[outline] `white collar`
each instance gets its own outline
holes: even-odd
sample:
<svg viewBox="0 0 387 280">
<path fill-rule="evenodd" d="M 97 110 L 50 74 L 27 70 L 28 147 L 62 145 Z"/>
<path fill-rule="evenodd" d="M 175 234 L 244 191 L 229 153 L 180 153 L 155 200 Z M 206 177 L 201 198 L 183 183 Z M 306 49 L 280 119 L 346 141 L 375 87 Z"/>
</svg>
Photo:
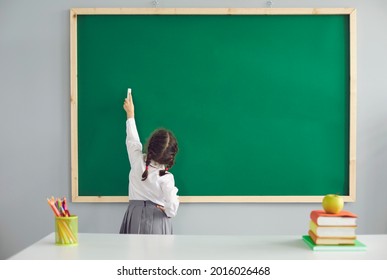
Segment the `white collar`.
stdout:
<svg viewBox="0 0 387 280">
<path fill-rule="evenodd" d="M 151 167 L 159 169 L 165 169 L 165 165 L 163 164 L 161 164 L 153 160 L 151 160 L 150 165 Z M 146 161 L 146 154 L 145 153 L 143 158 L 145 163 Z"/>
</svg>

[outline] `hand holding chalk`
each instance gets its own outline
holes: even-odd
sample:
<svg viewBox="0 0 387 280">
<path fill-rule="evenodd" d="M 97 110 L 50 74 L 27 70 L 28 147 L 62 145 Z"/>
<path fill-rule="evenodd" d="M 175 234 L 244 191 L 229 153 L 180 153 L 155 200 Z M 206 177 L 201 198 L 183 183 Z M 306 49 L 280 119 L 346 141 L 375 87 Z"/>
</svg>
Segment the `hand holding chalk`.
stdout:
<svg viewBox="0 0 387 280">
<path fill-rule="evenodd" d="M 123 107 L 127 114 L 127 118 L 134 118 L 134 106 L 132 98 L 131 90 L 129 87 L 127 93 L 127 98 L 125 99 Z"/>
</svg>

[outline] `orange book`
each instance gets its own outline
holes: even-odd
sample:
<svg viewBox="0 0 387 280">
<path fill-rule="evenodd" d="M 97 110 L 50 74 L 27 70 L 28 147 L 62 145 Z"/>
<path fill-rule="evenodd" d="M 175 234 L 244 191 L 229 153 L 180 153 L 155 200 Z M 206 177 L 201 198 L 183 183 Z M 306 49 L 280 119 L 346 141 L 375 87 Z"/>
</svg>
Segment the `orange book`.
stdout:
<svg viewBox="0 0 387 280">
<path fill-rule="evenodd" d="M 316 245 L 354 245 L 355 243 L 356 237 L 351 237 L 347 238 L 341 237 L 320 237 L 315 234 L 312 230 L 309 230 L 308 234 Z"/>
<path fill-rule="evenodd" d="M 317 225 L 322 226 L 356 226 L 357 220 L 357 215 L 351 212 L 343 210 L 340 212 L 336 214 L 331 214 L 327 213 L 323 210 L 312 210 L 310 214 L 310 217 L 313 222 Z"/>
</svg>

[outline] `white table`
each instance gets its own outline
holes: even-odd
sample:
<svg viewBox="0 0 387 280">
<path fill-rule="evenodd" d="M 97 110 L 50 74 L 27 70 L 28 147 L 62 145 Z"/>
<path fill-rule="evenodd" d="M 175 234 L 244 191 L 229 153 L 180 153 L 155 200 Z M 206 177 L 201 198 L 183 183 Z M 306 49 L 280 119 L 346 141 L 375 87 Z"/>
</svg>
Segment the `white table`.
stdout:
<svg viewBox="0 0 387 280">
<path fill-rule="evenodd" d="M 265 235 L 243 235 L 239 236 L 221 235 L 132 235 L 79 233 L 79 245 L 71 247 L 59 246 L 54 244 L 55 234 L 51 233 L 34 244 L 28 247 L 10 258 L 14 260 L 28 260 L 32 259 L 47 260 L 125 260 L 129 259 L 136 260 L 190 260 L 194 259 L 219 260 L 334 260 L 342 259 L 347 260 L 357 259 L 362 260 L 387 260 L 387 235 L 359 235 L 357 239 L 367 245 L 367 251 L 343 252 L 315 252 L 308 248 L 300 236 L 278 235 L 271 236 Z"/>
</svg>

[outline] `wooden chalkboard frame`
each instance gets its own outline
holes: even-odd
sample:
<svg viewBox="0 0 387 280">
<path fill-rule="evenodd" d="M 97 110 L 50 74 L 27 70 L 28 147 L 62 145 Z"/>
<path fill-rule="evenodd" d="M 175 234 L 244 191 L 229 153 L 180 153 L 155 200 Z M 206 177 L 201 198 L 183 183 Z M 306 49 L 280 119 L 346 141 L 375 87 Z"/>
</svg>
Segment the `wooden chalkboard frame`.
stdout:
<svg viewBox="0 0 387 280">
<path fill-rule="evenodd" d="M 349 195 L 343 197 L 345 202 L 354 202 L 356 199 L 356 115 L 357 75 L 356 42 L 357 38 L 356 25 L 356 9 L 352 8 L 75 8 L 70 10 L 70 45 L 71 99 L 71 166 L 72 202 L 128 202 L 128 196 L 80 196 L 78 182 L 78 86 L 77 63 L 77 15 L 349 15 L 349 65 L 350 75 L 349 79 L 350 89 L 349 116 Z M 321 202 L 323 196 L 180 196 L 180 202 L 216 202 L 220 203 L 243 202 Z"/>
</svg>

